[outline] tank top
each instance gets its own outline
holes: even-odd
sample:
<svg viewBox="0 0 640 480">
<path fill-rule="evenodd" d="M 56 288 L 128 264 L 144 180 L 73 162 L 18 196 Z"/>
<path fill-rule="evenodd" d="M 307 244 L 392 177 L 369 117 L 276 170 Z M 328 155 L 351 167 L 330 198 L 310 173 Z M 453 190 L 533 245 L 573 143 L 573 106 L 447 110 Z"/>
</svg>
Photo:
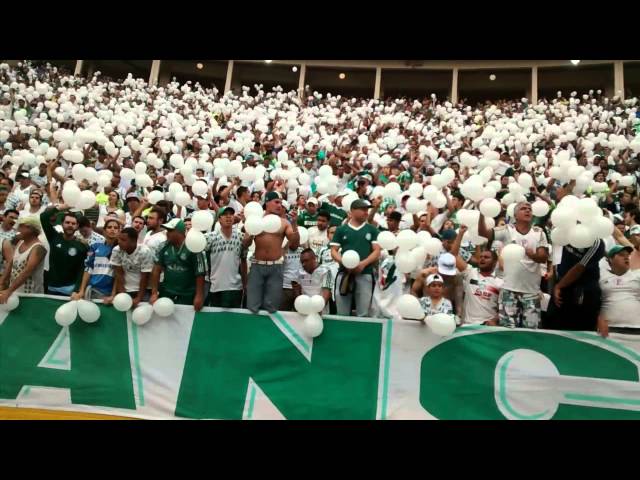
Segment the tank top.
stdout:
<svg viewBox="0 0 640 480">
<path fill-rule="evenodd" d="M 41 262 L 32 273 L 31 276 L 15 291 L 21 293 L 44 293 L 44 280 L 43 276 L 44 270 L 44 262 Z M 19 250 L 24 241 L 20 241 L 14 251 L 10 282 L 13 283 L 26 267 L 32 249 L 38 245 L 43 246 L 40 242 L 36 242 L 21 254 Z"/>
</svg>

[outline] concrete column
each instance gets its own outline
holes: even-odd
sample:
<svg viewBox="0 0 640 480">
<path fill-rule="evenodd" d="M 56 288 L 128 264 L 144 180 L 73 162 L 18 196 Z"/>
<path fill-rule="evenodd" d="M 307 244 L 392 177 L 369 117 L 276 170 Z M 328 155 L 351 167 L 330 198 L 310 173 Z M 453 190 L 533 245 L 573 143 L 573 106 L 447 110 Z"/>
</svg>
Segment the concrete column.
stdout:
<svg viewBox="0 0 640 480">
<path fill-rule="evenodd" d="M 532 105 L 537 105 L 538 101 L 538 67 L 533 66 L 531 73 L 531 96 L 530 100 Z"/>
<path fill-rule="evenodd" d="M 152 62 L 149 79 L 149 85 L 152 86 L 158 85 L 159 76 L 161 64 L 161 60 L 153 60 Z"/>
<path fill-rule="evenodd" d="M 453 70 L 452 75 L 451 96 L 451 102 L 454 106 L 458 101 L 458 67 L 454 67 Z"/>
<path fill-rule="evenodd" d="M 74 72 L 74 76 L 81 76 L 84 60 L 77 60 Z"/>
<path fill-rule="evenodd" d="M 299 97 L 302 99 L 304 98 L 305 78 L 306 76 L 306 64 L 303 63 L 300 67 L 299 79 L 298 92 Z"/>
<path fill-rule="evenodd" d="M 233 60 L 229 60 L 228 63 L 227 73 L 226 78 L 224 91 L 225 95 L 231 88 L 233 70 L 234 62 Z"/>
<path fill-rule="evenodd" d="M 624 78 L 624 65 L 622 61 L 616 61 L 614 64 L 614 96 L 619 95 L 623 101 L 625 97 Z"/>
<path fill-rule="evenodd" d="M 374 91 L 374 99 L 379 99 L 381 94 L 381 67 L 377 67 L 376 70 L 375 84 Z"/>
</svg>

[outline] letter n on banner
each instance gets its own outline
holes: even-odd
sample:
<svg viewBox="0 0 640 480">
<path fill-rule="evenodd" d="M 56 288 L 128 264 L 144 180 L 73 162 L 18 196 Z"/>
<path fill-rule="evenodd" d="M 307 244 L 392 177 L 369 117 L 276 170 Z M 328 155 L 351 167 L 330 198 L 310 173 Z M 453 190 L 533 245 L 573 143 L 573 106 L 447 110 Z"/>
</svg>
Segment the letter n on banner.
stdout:
<svg viewBox="0 0 640 480">
<path fill-rule="evenodd" d="M 23 386 L 63 388 L 71 389 L 71 403 L 97 406 L 132 409 L 136 408 L 133 390 L 127 331 L 126 315 L 111 308 L 100 305 L 101 317 L 97 323 L 88 324 L 78 319 L 69 327 L 69 335 L 71 355 L 71 370 L 65 370 L 39 367 L 38 365 L 56 340 L 62 328 L 54 320 L 55 311 L 63 302 L 51 299 L 22 297 L 18 308 L 10 313 L 0 327 L 0 399 L 16 399 Z"/>
<path fill-rule="evenodd" d="M 250 377 L 286 419 L 375 419 L 376 415 L 382 325 L 378 323 L 325 320 L 323 334 L 314 339 L 310 361 L 292 344 L 268 316 L 232 312 L 208 313 L 199 312 L 195 317 L 177 403 L 176 416 L 192 418 L 242 419 Z"/>
</svg>

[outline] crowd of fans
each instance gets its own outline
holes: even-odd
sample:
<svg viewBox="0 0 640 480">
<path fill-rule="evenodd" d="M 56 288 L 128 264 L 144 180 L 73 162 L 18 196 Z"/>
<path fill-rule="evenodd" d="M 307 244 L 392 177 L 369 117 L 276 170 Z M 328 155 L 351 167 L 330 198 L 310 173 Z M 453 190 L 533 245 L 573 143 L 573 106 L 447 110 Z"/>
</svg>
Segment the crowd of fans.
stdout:
<svg viewBox="0 0 640 480">
<path fill-rule="evenodd" d="M 112 302 L 115 295 L 126 291 L 136 305 L 166 297 L 199 310 L 204 306 L 291 311 L 299 295 L 322 295 L 326 314 L 400 318 L 397 300 L 407 293 L 418 297 L 423 317 L 440 313 L 455 315 L 457 323 L 574 330 L 640 332 L 640 222 L 636 99 L 605 98 L 600 91 L 569 94 L 530 105 L 525 99 L 473 107 L 431 97 L 421 100 L 358 100 L 314 93 L 301 99 L 296 92 L 263 91 L 260 85 L 244 88 L 241 96 L 193 85 L 149 86 L 142 80 L 107 81 L 98 72 L 91 78 L 75 77 L 47 64 L 35 66 L 25 60 L 16 67 L 0 64 L 0 198 L 2 262 L 0 304 L 13 293 L 39 293 Z"/>
</svg>

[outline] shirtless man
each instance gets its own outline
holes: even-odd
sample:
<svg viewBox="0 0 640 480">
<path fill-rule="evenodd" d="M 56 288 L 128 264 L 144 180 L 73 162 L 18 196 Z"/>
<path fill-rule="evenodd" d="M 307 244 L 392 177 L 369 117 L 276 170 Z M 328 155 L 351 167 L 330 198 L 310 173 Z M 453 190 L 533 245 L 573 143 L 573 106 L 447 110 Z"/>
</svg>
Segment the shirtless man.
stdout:
<svg viewBox="0 0 640 480">
<path fill-rule="evenodd" d="M 297 249 L 300 239 L 297 224 L 297 213 L 294 208 L 291 213 L 291 222 L 281 218 L 281 229 L 275 233 L 269 233 L 265 232 L 255 237 L 255 250 L 248 278 L 247 295 L 247 308 L 252 312 L 257 314 L 261 307 L 273 314 L 277 311 L 281 303 L 283 279 L 283 266 L 282 245 L 286 235 L 290 248 Z M 265 213 L 281 216 L 283 212 L 282 200 L 278 192 L 272 192 L 267 193 L 265 200 Z"/>
</svg>

